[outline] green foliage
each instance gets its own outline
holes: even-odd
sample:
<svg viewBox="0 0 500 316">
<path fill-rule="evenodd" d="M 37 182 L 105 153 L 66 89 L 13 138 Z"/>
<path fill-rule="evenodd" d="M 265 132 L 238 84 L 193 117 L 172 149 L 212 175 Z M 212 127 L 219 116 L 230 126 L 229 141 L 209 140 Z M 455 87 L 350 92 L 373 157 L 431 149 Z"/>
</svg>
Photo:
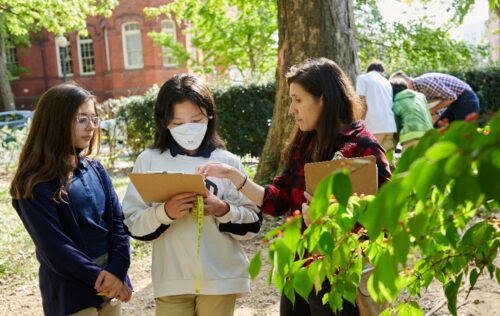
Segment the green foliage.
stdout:
<svg viewBox="0 0 500 316">
<path fill-rule="evenodd" d="M 118 0 L 97 1 L 93 0 L 33 0 L 29 1 L 21 0 L 0 0 L 0 31 L 3 34 L 8 34 L 13 37 L 26 36 L 33 32 L 35 32 L 45 29 L 55 34 L 62 34 L 69 31 L 86 29 L 86 20 L 87 16 L 94 16 L 101 15 L 110 16 L 112 9 L 118 5 Z"/>
<path fill-rule="evenodd" d="M 105 127 L 101 126 L 101 143 L 106 143 L 108 151 L 103 157 L 107 168 L 113 168 L 118 157 L 122 154 L 126 152 L 126 147 L 119 145 L 126 145 L 120 142 L 126 142 L 126 139 L 122 139 L 125 135 L 121 134 L 126 134 L 125 129 L 124 122 L 118 118 L 118 113 L 121 111 L 124 104 L 121 100 L 113 99 L 109 99 L 98 105 L 98 113 L 102 121 L 104 121 Z M 115 122 L 113 123 L 106 123 L 108 122 Z M 102 152 L 102 146 L 101 148 L 101 154 Z"/>
<path fill-rule="evenodd" d="M 17 168 L 18 158 L 28 133 L 31 121 L 28 122 L 30 123 L 21 129 L 12 129 L 6 126 L 0 129 L 0 165 L 1 171 L 5 172 L 9 172 L 14 170 Z"/>
<path fill-rule="evenodd" d="M 359 53 L 362 71 L 374 59 L 380 59 L 384 61 L 388 72 L 402 69 L 411 74 L 422 73 L 432 71 L 438 71 L 443 72 L 450 69 L 473 69 L 485 59 L 488 53 L 487 46 L 471 46 L 459 41 L 453 40 L 449 34 L 449 29 L 458 25 L 463 17 L 470 9 L 471 0 L 458 0 L 453 2 L 455 16 L 446 28 L 433 28 L 427 18 L 416 21 L 409 21 L 405 23 L 387 23 L 383 21 L 376 2 L 357 0 L 356 5 L 356 26 L 358 33 L 356 37 L 359 45 Z"/>
<path fill-rule="evenodd" d="M 498 100 L 500 83 L 500 67 L 491 67 L 491 68 L 468 70 L 460 70 L 449 72 L 453 75 L 468 83 L 471 87 L 479 96 L 481 108 L 481 113 L 489 113 L 492 115 L 500 109 L 500 101 Z"/>
<path fill-rule="evenodd" d="M 142 151 L 146 149 L 146 146 L 152 143 L 155 123 L 154 122 L 154 107 L 159 89 L 156 85 L 148 91 L 144 96 L 136 95 L 121 99 L 122 105 L 118 112 L 118 116 L 122 122 L 125 122 L 127 138 L 126 144 L 134 160 Z"/>
<path fill-rule="evenodd" d="M 277 35 L 277 1 L 273 0 L 209 0 L 205 1 L 193 0 L 186 0 L 172 2 L 156 8 L 146 8 L 145 11 L 148 16 L 156 17 L 163 14 L 170 17 L 174 16 L 185 35 L 189 36 L 191 43 L 198 53 L 194 56 L 187 52 L 186 48 L 178 43 L 174 43 L 167 35 L 155 32 L 149 33 L 153 40 L 165 47 L 169 47 L 180 65 L 188 67 L 198 73 L 213 74 L 220 72 L 227 75 L 227 71 L 230 66 L 236 67 L 243 75 L 247 82 L 251 80 L 268 79 L 269 74 L 273 74 L 276 63 Z"/>
<path fill-rule="evenodd" d="M 248 154 L 254 157 L 260 156 L 261 151 L 264 146 L 272 115 L 275 93 L 275 84 L 269 83 L 264 85 L 232 86 L 226 90 L 218 89 L 214 89 L 213 92 L 217 107 L 217 111 L 219 118 L 219 131 L 221 135 L 226 142 L 228 150 L 237 155 L 244 156 Z"/>
<path fill-rule="evenodd" d="M 4 285 L 8 284 L 14 287 L 23 285 L 25 282 L 33 280 L 37 277 L 37 261 L 34 255 L 34 246 L 20 219 L 11 204 L 11 198 L 8 192 L 11 177 L 3 175 L 0 185 L 0 212 L 3 216 L 0 216 L 0 251 L 0 284 Z"/>
<path fill-rule="evenodd" d="M 352 302 L 355 298 L 364 264 L 368 260 L 375 268 L 366 285 L 371 296 L 376 302 L 388 301 L 394 304 L 398 296 L 405 290 L 410 296 L 418 296 L 422 288 L 427 288 L 433 279 L 442 282 L 450 313 L 456 315 L 458 291 L 465 277 L 469 277 L 471 291 L 479 275 L 485 271 L 499 278 L 500 270 L 494 263 L 500 247 L 500 222 L 493 214 L 500 208 L 500 186 L 497 180 L 500 176 L 500 114 L 496 114 L 486 127 L 480 128 L 476 122 L 460 121 L 442 129 L 429 131 L 416 146 L 408 149 L 401 158 L 391 181 L 383 185 L 376 196 L 351 196 L 345 171 L 341 170 L 325 178 L 315 192 L 309 211 L 312 224 L 301 233 L 301 217 L 289 217 L 284 224 L 268 233 L 265 239 L 270 240 L 269 257 L 271 263 L 270 278 L 279 290 L 293 301 L 295 292 L 306 298 L 312 288 L 311 284 L 319 289 L 324 281 L 332 284 L 332 291 L 322 298 L 335 310 L 341 309 L 341 297 Z M 385 311 L 384 316 L 396 312 L 402 315 L 422 315 L 421 307 L 408 299 L 403 303 Z M 362 229 L 355 228 L 356 223 L 362 224 Z M 337 202 L 331 200 L 334 194 Z"/>
</svg>

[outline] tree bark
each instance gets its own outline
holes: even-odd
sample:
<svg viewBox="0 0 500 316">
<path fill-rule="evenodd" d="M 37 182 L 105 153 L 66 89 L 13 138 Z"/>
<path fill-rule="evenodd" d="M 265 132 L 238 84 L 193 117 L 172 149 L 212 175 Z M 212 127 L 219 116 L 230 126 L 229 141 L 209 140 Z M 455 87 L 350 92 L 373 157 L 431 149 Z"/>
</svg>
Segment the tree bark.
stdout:
<svg viewBox="0 0 500 316">
<path fill-rule="evenodd" d="M 285 165 L 281 154 L 293 125 L 288 115 L 289 102 L 288 87 L 284 76 L 286 72 L 292 65 L 303 61 L 307 58 L 326 57 L 336 62 L 345 72 L 354 84 L 357 75 L 358 63 L 357 51 L 355 39 L 355 27 L 352 0 L 278 0 L 278 17 L 279 33 L 278 62 L 276 74 L 276 94 L 272 122 L 260 160 L 260 164 L 255 177 L 256 182 L 269 183 L 272 177 Z"/>
<path fill-rule="evenodd" d="M 14 110 L 16 109 L 15 105 L 14 96 L 11 89 L 10 82 L 8 77 L 8 73 L 6 60 L 5 45 L 5 40 L 4 36 L 0 33 L 0 91 L 2 99 L 2 110 Z"/>
</svg>

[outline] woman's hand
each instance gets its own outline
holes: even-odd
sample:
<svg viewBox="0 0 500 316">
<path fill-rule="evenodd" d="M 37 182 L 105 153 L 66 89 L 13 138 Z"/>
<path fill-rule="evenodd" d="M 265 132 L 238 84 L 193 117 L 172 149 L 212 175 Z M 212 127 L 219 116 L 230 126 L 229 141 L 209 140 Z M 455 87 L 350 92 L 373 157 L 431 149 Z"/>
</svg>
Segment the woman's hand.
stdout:
<svg viewBox="0 0 500 316">
<path fill-rule="evenodd" d="M 120 291 L 116 297 L 116 298 L 122 302 L 126 303 L 127 302 L 131 300 L 132 294 L 133 291 L 129 288 L 127 284 L 123 283 L 123 285 Z"/>
<path fill-rule="evenodd" d="M 220 217 L 226 214 L 230 209 L 229 204 L 224 201 L 220 199 L 209 191 L 207 189 L 207 196 L 204 200 L 204 215 L 213 215 L 219 217 Z"/>
<path fill-rule="evenodd" d="M 164 209 L 168 217 L 174 220 L 179 219 L 187 215 L 192 208 L 193 208 L 196 195 L 195 193 L 180 193 L 170 198 L 164 205 Z"/>
<path fill-rule="evenodd" d="M 123 282 L 111 273 L 103 269 L 99 274 L 94 286 L 95 290 L 99 293 L 103 293 L 106 297 L 111 298 L 117 297 L 121 290 L 123 286 Z"/>
<path fill-rule="evenodd" d="M 312 197 L 309 193 L 305 192 L 304 193 L 304 197 L 305 197 L 307 202 L 303 203 L 302 206 L 302 213 L 303 219 L 306 225 L 306 226 L 310 226 L 312 222 L 308 212 L 308 209 L 312 199 Z"/>
<path fill-rule="evenodd" d="M 211 162 L 197 167 L 196 168 L 196 172 L 206 177 L 210 176 L 218 178 L 224 178 L 229 179 L 237 187 L 242 184 L 245 178 L 245 175 L 235 168 L 229 165 L 222 163 Z"/>
</svg>

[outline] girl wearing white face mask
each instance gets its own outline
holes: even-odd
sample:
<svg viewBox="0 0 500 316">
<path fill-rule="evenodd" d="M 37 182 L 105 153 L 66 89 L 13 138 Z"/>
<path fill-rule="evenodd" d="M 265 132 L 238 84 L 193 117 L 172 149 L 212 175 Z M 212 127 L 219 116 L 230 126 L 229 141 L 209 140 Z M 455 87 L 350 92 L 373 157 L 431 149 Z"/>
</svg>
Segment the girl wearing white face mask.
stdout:
<svg viewBox="0 0 500 316">
<path fill-rule="evenodd" d="M 179 194 L 164 203 L 145 203 L 131 183 L 128 188 L 123 203 L 126 225 L 132 237 L 153 242 L 152 274 L 157 315 L 223 315 L 233 315 L 236 296 L 249 291 L 248 260 L 238 240 L 253 238 L 259 230 L 262 222 L 262 216 L 256 205 L 242 195 L 229 180 L 209 177 L 205 181 L 208 194 L 204 201 L 204 216 L 200 258 L 202 271 L 198 271 L 197 256 L 197 221 L 189 213 L 195 199 L 195 194 L 190 192 Z M 207 87 L 196 77 L 189 75 L 177 75 L 166 82 L 159 91 L 154 114 L 156 126 L 153 145 L 140 154 L 134 166 L 133 172 L 162 171 L 173 171 L 194 174 L 196 167 L 211 161 L 226 163 L 243 172 L 243 168 L 239 160 L 225 149 L 224 143 L 216 132 L 216 115 L 213 97 Z M 196 274 L 200 275 L 199 292 L 196 292 Z"/>
</svg>

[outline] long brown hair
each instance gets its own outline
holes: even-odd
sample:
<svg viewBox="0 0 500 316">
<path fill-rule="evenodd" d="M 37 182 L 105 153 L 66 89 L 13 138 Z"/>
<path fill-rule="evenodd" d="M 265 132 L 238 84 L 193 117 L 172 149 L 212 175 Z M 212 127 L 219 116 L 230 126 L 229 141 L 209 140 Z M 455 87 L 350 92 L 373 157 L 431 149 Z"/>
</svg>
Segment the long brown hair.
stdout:
<svg viewBox="0 0 500 316">
<path fill-rule="evenodd" d="M 217 116 L 215 102 L 211 92 L 205 84 L 196 76 L 184 74 L 178 74 L 165 82 L 160 89 L 155 106 L 154 111 L 155 126 L 154 141 L 151 148 L 158 149 L 163 152 L 170 148 L 170 144 L 176 143 L 167 127 L 173 117 L 174 104 L 189 100 L 201 108 L 205 109 L 208 117 L 209 117 L 207 131 L 200 147 L 209 146 L 212 148 L 220 148 L 225 149 L 225 143 L 218 134 L 216 129 L 217 125 Z"/>
<path fill-rule="evenodd" d="M 293 153 L 300 144 L 307 143 L 313 139 L 316 139 L 311 152 L 306 153 L 306 161 L 317 161 L 330 160 L 337 149 L 339 133 L 346 126 L 354 122 L 356 118 L 359 105 L 359 100 L 348 78 L 339 66 L 334 62 L 326 58 L 320 58 L 316 59 L 309 59 L 300 64 L 292 66 L 285 76 L 289 87 L 291 83 L 298 84 L 311 94 L 317 98 L 322 98 L 323 106 L 322 112 L 319 117 L 315 131 L 303 132 L 296 126 L 292 132 L 286 149 L 284 155 L 287 167 L 290 167 L 293 160 Z"/>
<path fill-rule="evenodd" d="M 57 179 L 59 187 L 53 198 L 56 202 L 63 201 L 67 193 L 67 184 L 77 158 L 77 153 L 72 144 L 72 136 L 76 115 L 80 106 L 89 100 L 93 101 L 95 106 L 95 98 L 86 90 L 73 84 L 60 84 L 49 89 L 42 95 L 35 109 L 28 136 L 20 154 L 18 167 L 11 184 L 10 193 L 13 198 L 18 199 L 33 198 L 33 189 L 37 184 Z M 94 149 L 99 146 L 100 137 L 99 128 L 94 133 L 89 146 L 81 154 L 86 156 L 92 153 Z"/>
</svg>

